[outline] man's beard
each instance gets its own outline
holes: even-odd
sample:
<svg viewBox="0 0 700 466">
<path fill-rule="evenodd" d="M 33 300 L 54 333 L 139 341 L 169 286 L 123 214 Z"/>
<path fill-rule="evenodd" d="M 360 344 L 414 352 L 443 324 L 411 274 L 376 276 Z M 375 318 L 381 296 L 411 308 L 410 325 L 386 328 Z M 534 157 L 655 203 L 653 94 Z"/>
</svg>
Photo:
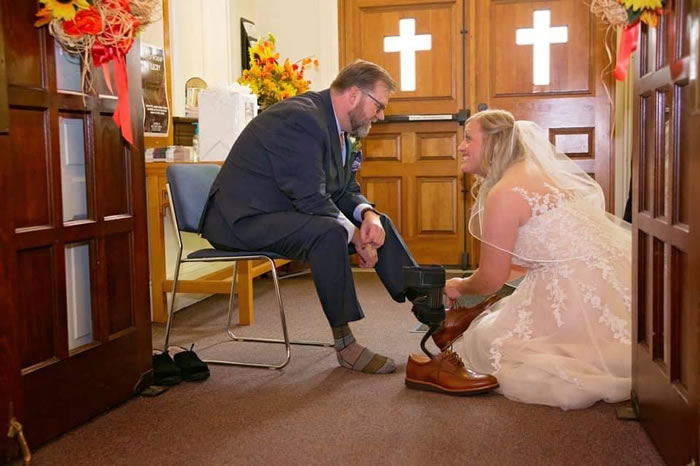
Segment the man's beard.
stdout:
<svg viewBox="0 0 700 466">
<path fill-rule="evenodd" d="M 369 133 L 371 126 L 371 119 L 364 119 L 362 114 L 361 105 L 357 105 L 359 106 L 352 110 L 349 115 L 351 126 L 351 135 L 355 137 L 361 138 L 365 137 Z"/>
</svg>

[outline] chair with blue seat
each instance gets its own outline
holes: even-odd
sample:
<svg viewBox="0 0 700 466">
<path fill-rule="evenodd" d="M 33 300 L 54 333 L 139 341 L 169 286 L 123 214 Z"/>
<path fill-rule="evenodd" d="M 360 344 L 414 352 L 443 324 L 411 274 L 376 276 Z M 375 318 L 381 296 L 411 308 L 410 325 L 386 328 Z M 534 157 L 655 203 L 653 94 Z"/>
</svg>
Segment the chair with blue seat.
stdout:
<svg viewBox="0 0 700 466">
<path fill-rule="evenodd" d="M 231 291 L 228 307 L 227 333 L 231 341 L 285 344 L 286 355 L 280 363 L 268 364 L 229 360 L 205 360 L 207 363 L 261 368 L 280 369 L 287 365 L 291 357 L 291 344 L 298 345 L 332 347 L 332 343 L 308 341 L 293 341 L 289 339 L 283 303 L 279 288 L 279 281 L 274 260 L 279 259 L 289 259 L 276 253 L 267 251 L 230 251 L 213 248 L 200 249 L 183 256 L 182 232 L 198 233 L 200 219 L 207 200 L 210 188 L 220 169 L 219 165 L 209 164 L 172 164 L 167 167 L 168 194 L 174 227 L 177 234 L 178 250 L 173 281 L 172 298 L 169 308 L 163 351 L 167 351 L 172 324 L 180 267 L 183 263 L 206 262 L 234 262 L 234 268 Z M 269 262 L 280 315 L 283 339 L 239 337 L 232 332 L 232 320 L 238 271 L 235 263 L 243 260 L 265 260 Z"/>
</svg>

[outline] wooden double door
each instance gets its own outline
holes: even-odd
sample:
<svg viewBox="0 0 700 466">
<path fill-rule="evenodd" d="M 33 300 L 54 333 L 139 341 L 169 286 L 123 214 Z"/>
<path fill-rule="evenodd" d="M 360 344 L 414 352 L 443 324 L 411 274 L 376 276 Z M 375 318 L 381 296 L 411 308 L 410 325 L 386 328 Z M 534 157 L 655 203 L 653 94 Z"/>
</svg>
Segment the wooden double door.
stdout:
<svg viewBox="0 0 700 466">
<path fill-rule="evenodd" d="M 341 66 L 359 57 L 378 63 L 391 73 L 399 87 L 388 105 L 385 122 L 376 124 L 363 142 L 363 160 L 360 177 L 365 194 L 392 217 L 418 262 L 475 267 L 478 262 L 478 248 L 465 228 L 472 199 L 469 192 L 473 180 L 460 172 L 457 146 L 463 138 L 463 117 L 486 108 L 501 108 L 513 112 L 516 118 L 533 120 L 549 132 L 551 141 L 575 160 L 602 185 L 610 210 L 614 204 L 612 167 L 611 106 L 604 86 L 612 86 L 608 77 L 601 81 L 601 72 L 607 63 L 604 41 L 605 29 L 580 0 L 537 1 L 487 0 L 339 0 Z M 544 45 L 540 44 L 540 28 L 545 28 L 544 37 L 556 36 Z"/>
<path fill-rule="evenodd" d="M 11 414 L 21 423 L 30 447 L 35 447 L 131 396 L 142 377 L 151 369 L 151 346 L 143 148 L 138 42 L 128 57 L 129 91 L 135 147 L 125 142 L 112 119 L 117 100 L 108 93 L 99 70 L 95 76 L 99 97 L 81 95 L 80 62 L 62 52 L 46 29 L 33 27 L 39 3 L 30 1 L 12 2 L 2 0 L 0 11 L 0 216 L 0 429 L 0 460 L 12 445 L 5 435 Z"/>
<path fill-rule="evenodd" d="M 633 250 L 634 254 L 633 301 L 633 399 L 643 426 L 666 461 L 670 465 L 698 464 L 699 455 L 700 337 L 700 210 L 692 205 L 700 199 L 700 161 L 698 157 L 700 142 L 700 74 L 698 25 L 700 21 L 700 2 L 689 0 L 677 0 L 670 3 L 669 12 L 660 19 L 657 29 L 642 25 L 635 70 L 630 70 L 635 80 L 635 121 L 633 171 Z"/>
</svg>

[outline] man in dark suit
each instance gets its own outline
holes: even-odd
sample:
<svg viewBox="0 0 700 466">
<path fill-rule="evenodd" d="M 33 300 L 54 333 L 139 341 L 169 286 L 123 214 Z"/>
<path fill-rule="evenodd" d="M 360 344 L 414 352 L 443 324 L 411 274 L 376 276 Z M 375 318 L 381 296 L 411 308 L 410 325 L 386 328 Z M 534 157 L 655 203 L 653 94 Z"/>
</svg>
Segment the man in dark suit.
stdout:
<svg viewBox="0 0 700 466">
<path fill-rule="evenodd" d="M 338 359 L 341 366 L 368 373 L 389 373 L 395 370 L 395 361 L 358 345 L 347 324 L 365 317 L 356 295 L 348 253 L 357 252 L 360 267 L 375 268 L 391 297 L 398 302 L 404 302 L 402 268 L 416 264 L 389 218 L 377 212 L 361 192 L 356 176 L 361 160 L 361 152 L 352 150 L 348 136 L 363 137 L 367 135 L 373 122 L 384 119 L 384 111 L 395 85 L 389 74 L 376 64 L 359 60 L 342 69 L 329 89 L 319 92 L 308 92 L 273 105 L 251 121 L 237 139 L 212 187 L 201 223 L 202 235 L 218 248 L 273 251 L 293 259 L 310 261 L 313 280 L 325 314 L 333 331 Z"/>
</svg>

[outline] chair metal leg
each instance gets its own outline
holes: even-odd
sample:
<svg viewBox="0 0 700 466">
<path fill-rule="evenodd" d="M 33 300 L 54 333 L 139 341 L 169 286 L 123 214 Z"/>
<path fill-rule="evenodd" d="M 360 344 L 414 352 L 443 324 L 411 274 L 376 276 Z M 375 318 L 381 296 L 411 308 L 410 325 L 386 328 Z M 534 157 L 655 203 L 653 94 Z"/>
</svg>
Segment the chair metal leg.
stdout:
<svg viewBox="0 0 700 466">
<path fill-rule="evenodd" d="M 291 358 L 291 344 L 298 345 L 322 347 L 334 347 L 333 343 L 310 341 L 294 341 L 289 339 L 283 303 L 279 287 L 279 279 L 273 258 L 266 258 L 270 264 L 274 287 L 278 304 L 283 335 L 283 339 L 267 338 L 243 337 L 236 336 L 232 330 L 232 319 L 235 300 L 235 290 L 237 282 L 238 266 L 234 263 L 234 272 L 232 280 L 231 293 L 228 306 L 227 321 L 227 333 L 232 341 L 283 344 L 285 345 L 285 358 L 278 364 L 268 364 L 238 361 L 205 359 L 204 362 L 213 364 L 259 368 L 280 369 L 286 366 Z M 169 344 L 169 338 L 172 327 L 179 275 L 182 258 L 182 247 L 176 260 L 171 302 L 169 308 L 164 341 L 163 351 L 167 352 Z"/>
<path fill-rule="evenodd" d="M 283 368 L 289 363 L 291 356 L 291 344 L 300 345 L 322 347 L 332 347 L 333 343 L 318 342 L 312 341 L 293 341 L 289 339 L 283 303 L 279 287 L 279 280 L 273 259 L 267 258 L 270 263 L 274 286 L 277 300 L 280 312 L 280 317 L 283 335 L 283 339 L 245 337 L 236 336 L 232 330 L 232 313 L 237 271 L 237 266 L 232 283 L 232 293 L 229 302 L 228 324 L 227 333 L 233 341 L 284 344 L 286 352 L 286 358 L 279 364 L 267 364 L 220 360 L 205 360 L 205 362 L 215 364 L 262 368 L 279 369 Z"/>
<path fill-rule="evenodd" d="M 167 322 L 166 326 L 166 330 L 164 340 L 163 352 L 167 352 L 168 350 L 169 337 L 171 329 L 175 303 L 177 284 L 179 276 L 180 265 L 181 265 L 182 248 L 181 246 L 176 261 L 173 283 L 171 303 L 170 303 Z"/>
<path fill-rule="evenodd" d="M 273 282 L 280 311 L 280 315 L 282 324 L 284 339 L 265 338 L 253 337 L 243 337 L 237 336 L 232 330 L 231 321 L 229 318 L 229 325 L 227 332 L 230 338 L 235 341 L 265 343 L 286 344 L 288 338 L 287 333 L 286 320 L 281 295 L 279 288 L 279 278 L 277 274 L 275 265 L 272 259 L 267 258 L 271 266 L 271 272 L 273 276 Z M 289 340 L 289 344 L 304 346 L 327 347 L 334 347 L 333 343 L 320 342 L 316 341 L 293 340 Z"/>
<path fill-rule="evenodd" d="M 232 282 L 230 296 L 228 306 L 227 329 L 230 329 L 232 325 L 232 317 L 233 313 L 234 303 L 236 292 L 236 288 L 238 272 L 238 262 L 234 262 L 234 270 L 232 278 Z"/>
</svg>

